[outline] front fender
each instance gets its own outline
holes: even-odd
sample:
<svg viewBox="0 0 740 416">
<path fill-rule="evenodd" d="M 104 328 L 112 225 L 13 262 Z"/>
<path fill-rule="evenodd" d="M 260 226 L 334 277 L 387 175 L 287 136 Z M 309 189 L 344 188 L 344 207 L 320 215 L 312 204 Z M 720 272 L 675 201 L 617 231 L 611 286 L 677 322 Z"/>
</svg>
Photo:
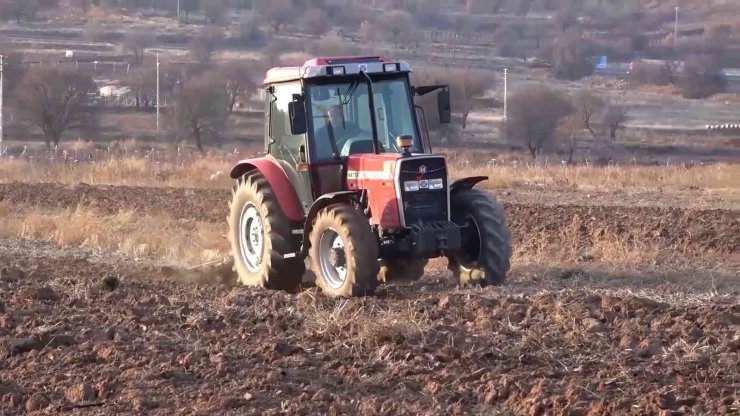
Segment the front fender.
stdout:
<svg viewBox="0 0 740 416">
<path fill-rule="evenodd" d="M 362 191 L 358 190 L 353 191 L 343 191 L 324 194 L 314 201 L 308 213 L 304 226 L 302 250 L 303 254 L 307 255 L 309 237 L 313 223 L 313 220 L 320 210 L 328 206 L 341 201 L 346 201 L 353 198 L 361 196 Z"/>
<path fill-rule="evenodd" d="M 458 180 L 454 182 L 450 185 L 450 194 L 460 190 L 464 190 L 473 188 L 474 186 L 483 181 L 488 180 L 488 176 L 474 176 L 470 177 L 464 178 Z"/>
<path fill-rule="evenodd" d="M 241 160 L 235 165 L 230 174 L 231 178 L 237 179 L 245 174 L 255 170 L 259 171 L 266 179 L 272 189 L 283 212 L 290 221 L 295 222 L 303 222 L 305 218 L 295 189 L 284 170 L 273 156 L 268 155 L 264 157 Z"/>
</svg>

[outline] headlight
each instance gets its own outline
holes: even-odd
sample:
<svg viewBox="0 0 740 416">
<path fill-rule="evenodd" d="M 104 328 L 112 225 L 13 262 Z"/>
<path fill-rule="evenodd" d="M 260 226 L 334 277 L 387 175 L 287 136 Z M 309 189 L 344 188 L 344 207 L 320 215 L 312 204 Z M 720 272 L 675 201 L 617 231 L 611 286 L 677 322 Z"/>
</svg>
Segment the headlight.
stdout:
<svg viewBox="0 0 740 416">
<path fill-rule="evenodd" d="M 404 191 L 407 192 L 414 192 L 419 190 L 419 182 L 417 181 L 408 181 L 404 182 Z"/>
<path fill-rule="evenodd" d="M 443 180 L 442 178 L 438 178 L 436 179 L 431 179 L 429 182 L 429 189 L 436 190 L 443 189 L 444 185 Z"/>
</svg>

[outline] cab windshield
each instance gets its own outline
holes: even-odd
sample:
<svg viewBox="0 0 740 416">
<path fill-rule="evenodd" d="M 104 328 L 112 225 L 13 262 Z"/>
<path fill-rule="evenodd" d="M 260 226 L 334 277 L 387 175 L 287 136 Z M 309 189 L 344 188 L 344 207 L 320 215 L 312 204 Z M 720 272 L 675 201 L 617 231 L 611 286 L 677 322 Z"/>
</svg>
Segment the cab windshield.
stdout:
<svg viewBox="0 0 740 416">
<path fill-rule="evenodd" d="M 354 80 L 343 82 L 317 84 L 308 86 L 308 95 L 311 119 L 310 127 L 313 137 L 311 152 L 312 161 L 330 160 L 356 153 L 373 153 L 372 126 L 367 82 L 359 77 Z M 380 153 L 397 153 L 401 151 L 396 145 L 396 136 L 407 135 L 414 137 L 412 152 L 421 152 L 422 148 L 415 124 L 407 79 L 397 78 L 373 79 L 372 87 Z"/>
</svg>

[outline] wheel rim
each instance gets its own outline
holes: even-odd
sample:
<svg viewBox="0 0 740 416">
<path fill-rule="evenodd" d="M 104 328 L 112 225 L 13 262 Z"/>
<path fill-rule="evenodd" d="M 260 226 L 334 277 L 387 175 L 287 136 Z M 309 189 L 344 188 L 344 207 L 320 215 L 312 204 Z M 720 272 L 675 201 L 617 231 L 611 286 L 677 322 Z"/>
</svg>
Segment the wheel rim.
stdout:
<svg viewBox="0 0 740 416">
<path fill-rule="evenodd" d="M 239 228 L 239 240 L 241 256 L 248 270 L 252 272 L 258 272 L 263 259 L 264 241 L 264 229 L 261 216 L 255 205 L 250 202 L 244 205 L 240 213 Z"/>
<path fill-rule="evenodd" d="M 320 239 L 319 246 L 319 257 L 322 275 L 327 284 L 331 287 L 337 289 L 343 286 L 346 279 L 347 273 L 347 267 L 344 247 L 345 247 L 343 239 L 335 230 L 330 228 L 324 231 Z"/>
</svg>

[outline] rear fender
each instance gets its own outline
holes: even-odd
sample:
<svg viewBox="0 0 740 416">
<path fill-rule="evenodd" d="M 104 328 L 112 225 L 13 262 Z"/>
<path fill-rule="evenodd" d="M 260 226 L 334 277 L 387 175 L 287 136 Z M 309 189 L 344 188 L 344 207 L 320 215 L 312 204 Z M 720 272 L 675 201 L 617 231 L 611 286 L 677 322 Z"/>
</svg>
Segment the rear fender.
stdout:
<svg viewBox="0 0 740 416">
<path fill-rule="evenodd" d="M 350 203 L 354 200 L 359 200 L 363 192 L 358 190 L 356 191 L 343 191 L 325 194 L 315 200 L 310 209 L 306 218 L 304 225 L 302 252 L 303 256 L 307 255 L 309 244 L 309 238 L 313 224 L 313 220 L 320 210 L 330 205 L 338 203 Z"/>
<path fill-rule="evenodd" d="M 283 212 L 290 221 L 295 222 L 302 222 L 306 219 L 300 204 L 295 188 L 291 183 L 286 173 L 274 157 L 268 155 L 264 157 L 248 159 L 239 161 L 231 171 L 230 175 L 232 179 L 237 179 L 252 171 L 257 170 L 264 176 L 271 187 Z"/>
<path fill-rule="evenodd" d="M 473 188 L 474 186 L 483 181 L 488 180 L 488 176 L 474 176 L 470 177 L 464 178 L 458 180 L 454 182 L 450 185 L 450 192 L 451 194 L 461 190 L 465 190 Z"/>
</svg>

